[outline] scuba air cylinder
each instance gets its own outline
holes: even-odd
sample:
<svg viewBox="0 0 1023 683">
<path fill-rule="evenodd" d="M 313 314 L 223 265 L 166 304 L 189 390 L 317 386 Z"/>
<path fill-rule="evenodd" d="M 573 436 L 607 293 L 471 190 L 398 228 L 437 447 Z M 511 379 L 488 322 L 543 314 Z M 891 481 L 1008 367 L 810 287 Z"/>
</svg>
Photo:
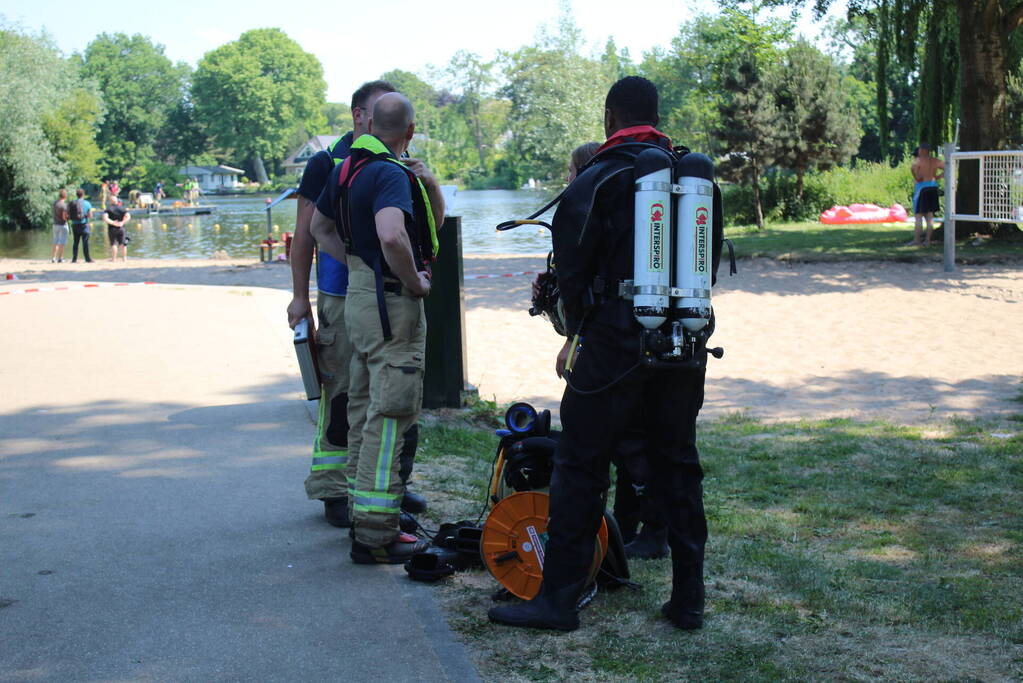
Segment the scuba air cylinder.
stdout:
<svg viewBox="0 0 1023 683">
<path fill-rule="evenodd" d="M 633 313 L 637 321 L 648 330 L 656 330 L 667 321 L 669 311 L 671 240 L 671 215 L 672 159 L 666 151 L 652 148 L 639 153 L 635 161 L 634 248 Z"/>
<path fill-rule="evenodd" d="M 505 221 L 496 227 L 504 231 L 522 224 L 550 225 L 535 219 L 561 201 L 568 189 L 583 184 L 573 199 L 590 198 L 591 205 L 606 181 L 629 172 L 633 202 L 633 254 L 631 279 L 620 279 L 624 273 L 597 274 L 588 292 L 589 301 L 576 330 L 566 329 L 560 303 L 561 290 L 549 258 L 548 271 L 540 278 L 530 314 L 547 314 L 560 335 L 580 334 L 590 310 L 604 301 L 620 299 L 631 300 L 633 317 L 639 326 L 640 364 L 648 367 L 705 368 L 707 353 L 721 359 L 724 349 L 706 346 L 716 327 L 710 293 L 723 247 L 728 246 L 731 275 L 736 273 L 734 254 L 730 240 L 724 240 L 720 191 L 715 182 L 714 162 L 705 155 L 691 152 L 684 147 L 671 148 L 665 138 L 658 144 L 627 139 L 598 151 L 565 191 L 526 219 Z M 589 172 L 597 164 L 605 165 L 601 173 Z M 578 214 L 589 217 L 589 210 L 575 209 Z"/>
<path fill-rule="evenodd" d="M 633 313 L 644 328 L 641 332 L 641 362 L 650 366 L 694 363 L 701 366 L 705 361 L 699 351 L 704 347 L 713 330 L 710 296 L 713 270 L 714 164 L 706 155 L 687 153 L 678 158 L 657 149 L 647 149 L 635 157 L 635 188 L 634 264 L 633 281 L 623 281 L 620 294 L 633 297 Z M 716 357 L 721 357 L 722 349 L 708 349 Z M 659 212 L 663 205 L 671 206 L 669 212 Z"/>
<path fill-rule="evenodd" d="M 691 153 L 684 156 L 677 164 L 677 181 L 680 191 L 677 201 L 678 238 L 676 250 L 674 286 L 680 291 L 674 305 L 679 312 L 681 322 L 686 329 L 692 332 L 702 330 L 709 322 L 711 314 L 710 294 L 713 257 L 712 253 L 713 187 L 714 169 L 712 160 L 702 154 Z"/>
</svg>

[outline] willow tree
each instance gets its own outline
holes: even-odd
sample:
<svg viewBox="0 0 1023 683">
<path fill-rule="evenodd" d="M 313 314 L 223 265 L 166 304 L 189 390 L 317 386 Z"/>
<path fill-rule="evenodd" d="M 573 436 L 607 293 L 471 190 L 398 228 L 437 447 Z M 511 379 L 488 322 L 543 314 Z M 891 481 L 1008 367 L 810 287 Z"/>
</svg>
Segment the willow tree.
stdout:
<svg viewBox="0 0 1023 683">
<path fill-rule="evenodd" d="M 1002 149 L 1009 143 L 1009 76 L 1014 66 L 1010 57 L 1010 37 L 1023 26 L 1023 0 L 848 0 L 848 13 L 866 15 L 876 24 L 878 45 L 878 87 L 882 89 L 890 58 L 906 63 L 915 61 L 920 40 L 924 41 L 919 80 L 920 92 L 918 131 L 933 142 L 948 141 L 956 113 L 961 122 L 959 145 L 964 150 Z M 815 15 L 822 16 L 835 0 L 813 0 Z M 885 140 L 884 93 L 879 89 L 879 112 L 882 123 L 882 145 Z M 809 0 L 766 0 L 768 5 L 806 5 Z"/>
<path fill-rule="evenodd" d="M 0 127 L 0 229 L 26 229 L 50 224 L 49 208 L 59 188 L 68 184 L 95 180 L 97 160 L 100 154 L 95 142 L 96 129 L 103 116 L 102 100 L 93 83 L 82 80 L 75 61 L 65 59 L 48 37 L 24 34 L 20 30 L 8 28 L 0 21 L 0 121 L 4 122 Z"/>
</svg>

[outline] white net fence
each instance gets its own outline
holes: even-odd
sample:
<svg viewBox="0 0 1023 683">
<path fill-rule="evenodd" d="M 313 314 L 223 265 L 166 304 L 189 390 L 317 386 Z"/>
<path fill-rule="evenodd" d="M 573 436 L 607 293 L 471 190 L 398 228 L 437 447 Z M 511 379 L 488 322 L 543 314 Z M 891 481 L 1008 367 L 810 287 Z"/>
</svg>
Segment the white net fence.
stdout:
<svg viewBox="0 0 1023 683">
<path fill-rule="evenodd" d="M 954 156 L 956 164 L 966 160 L 979 164 L 979 214 L 964 214 L 956 211 L 956 218 L 974 218 L 987 221 L 1012 223 L 1023 222 L 1023 151 L 1009 151 L 1005 152 L 957 152 Z"/>
</svg>

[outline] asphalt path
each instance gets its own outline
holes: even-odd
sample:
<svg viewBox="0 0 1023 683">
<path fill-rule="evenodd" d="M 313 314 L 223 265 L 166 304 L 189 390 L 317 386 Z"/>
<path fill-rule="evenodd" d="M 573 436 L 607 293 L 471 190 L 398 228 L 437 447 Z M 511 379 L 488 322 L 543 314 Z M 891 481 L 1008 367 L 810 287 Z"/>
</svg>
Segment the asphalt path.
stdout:
<svg viewBox="0 0 1023 683">
<path fill-rule="evenodd" d="M 449 630 L 428 586 L 410 581 L 400 567 L 353 565 L 348 558 L 348 534 L 324 523 L 320 504 L 306 500 L 303 488 L 314 431 L 283 313 L 290 294 L 272 289 L 175 285 L 141 285 L 128 287 L 80 288 L 0 296 L 0 563 L 0 680 L 87 681 L 294 681 L 298 680 L 409 681 L 477 680 L 464 649 Z M 33 286 L 8 283 L 0 293 Z"/>
</svg>

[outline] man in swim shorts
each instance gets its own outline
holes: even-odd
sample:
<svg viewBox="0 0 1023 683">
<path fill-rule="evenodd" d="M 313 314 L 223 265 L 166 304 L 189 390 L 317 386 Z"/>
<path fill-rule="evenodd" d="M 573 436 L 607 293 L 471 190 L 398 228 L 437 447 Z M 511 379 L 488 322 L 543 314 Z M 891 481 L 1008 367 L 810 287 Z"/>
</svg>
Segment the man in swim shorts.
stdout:
<svg viewBox="0 0 1023 683">
<path fill-rule="evenodd" d="M 931 155 L 931 149 L 929 143 L 923 142 L 914 152 L 914 159 L 911 166 L 911 172 L 915 181 L 913 200 L 913 206 L 915 222 L 914 240 L 909 245 L 914 246 L 930 246 L 932 239 L 934 213 L 939 210 L 940 206 L 938 185 L 936 181 L 943 177 L 944 163 L 939 159 Z M 923 218 L 926 220 L 926 240 L 921 242 Z"/>
<path fill-rule="evenodd" d="M 128 240 L 124 226 L 130 221 L 130 214 L 125 210 L 119 197 L 112 195 L 107 208 L 103 214 L 103 220 L 108 228 L 108 236 L 111 252 L 111 261 L 115 261 L 118 249 L 120 247 L 122 260 L 127 261 L 127 249 L 126 245 Z"/>
</svg>

